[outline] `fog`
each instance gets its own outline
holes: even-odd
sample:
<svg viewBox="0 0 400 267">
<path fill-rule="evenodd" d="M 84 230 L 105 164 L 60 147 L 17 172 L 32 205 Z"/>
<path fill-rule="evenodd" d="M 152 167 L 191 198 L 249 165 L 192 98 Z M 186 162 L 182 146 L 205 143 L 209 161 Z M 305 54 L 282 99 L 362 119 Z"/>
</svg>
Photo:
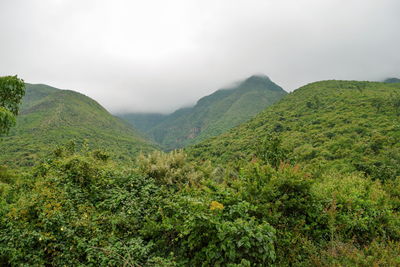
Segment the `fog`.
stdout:
<svg viewBox="0 0 400 267">
<path fill-rule="evenodd" d="M 191 104 L 201 97 L 256 73 L 264 73 L 288 92 L 313 81 L 329 79 L 374 80 L 400 76 L 400 1 L 396 0 L 183 0 L 112 1 L 91 0 L 0 0 L 0 75 L 17 75 L 29 83 L 44 83 L 55 87 L 75 90 L 92 97 L 113 113 L 128 112 L 170 112 L 177 108 Z"/>
</svg>

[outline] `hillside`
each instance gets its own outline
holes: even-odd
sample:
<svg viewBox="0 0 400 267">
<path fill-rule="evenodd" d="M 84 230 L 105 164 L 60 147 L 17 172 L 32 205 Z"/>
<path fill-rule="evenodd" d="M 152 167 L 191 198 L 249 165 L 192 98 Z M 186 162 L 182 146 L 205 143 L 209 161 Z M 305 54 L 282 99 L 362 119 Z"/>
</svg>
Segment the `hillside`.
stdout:
<svg viewBox="0 0 400 267">
<path fill-rule="evenodd" d="M 143 132 L 147 132 L 153 128 L 155 126 L 165 120 L 168 115 L 161 114 L 157 113 L 129 113 L 127 114 L 123 114 L 117 115 L 117 116 L 130 124 L 136 129 L 138 129 Z"/>
<path fill-rule="evenodd" d="M 250 119 L 265 108 L 281 99 L 286 93 L 283 89 L 274 83 L 266 76 L 259 75 L 250 77 L 244 81 L 231 88 L 218 90 L 212 94 L 202 98 L 192 107 L 180 109 L 167 116 L 152 114 L 131 114 L 120 116 L 140 130 L 147 134 L 166 149 L 169 150 L 200 142 L 200 141 L 220 134 Z"/>
<path fill-rule="evenodd" d="M 285 151 L 285 159 L 303 165 L 311 166 L 315 169 L 326 169 L 330 167 L 342 172 L 361 171 L 380 179 L 393 178 L 400 175 L 400 85 L 396 83 L 392 84 L 373 82 L 337 81 L 323 81 L 307 85 L 293 92 L 276 104 L 268 108 L 248 122 L 243 124 L 220 136 L 211 139 L 187 149 L 197 159 L 208 159 L 222 163 L 240 159 L 248 160 L 259 156 L 256 151 L 267 149 L 269 145 L 266 139 L 275 140 L 281 140 L 279 151 Z M 265 151 L 272 154 L 278 151 Z"/>
<path fill-rule="evenodd" d="M 400 83 L 400 79 L 396 78 L 387 78 L 389 79 L 385 79 L 384 82 L 387 83 Z"/>
<path fill-rule="evenodd" d="M 38 155 L 42 162 L 31 168 L 9 168 L 0 166 L 0 266 L 120 266 L 400 266 L 400 260 L 400 123 L 400 84 L 334 81 L 325 81 L 307 85 L 286 96 L 251 120 L 222 135 L 188 149 L 169 152 L 156 151 L 136 157 L 127 165 L 104 156 L 102 151 L 86 149 L 75 150 L 68 144 L 57 148 L 57 153 L 41 156 L 47 148 L 69 137 L 88 138 L 90 142 L 121 156 L 134 154 L 139 147 L 152 148 L 141 141 L 131 129 L 113 117 L 94 101 L 78 93 L 41 86 L 29 86 L 18 125 L 13 136 L 2 149 L 15 148 L 12 158 L 28 166 Z M 41 149 L 36 155 L 27 149 Z"/>
<path fill-rule="evenodd" d="M 45 85 L 26 84 L 26 93 L 23 99 L 16 125 L 0 143 L 0 164 L 11 164 L 15 163 L 22 166 L 31 165 L 37 158 L 55 149 L 57 145 L 63 144 L 75 138 L 79 143 L 86 139 L 91 148 L 102 148 L 122 158 L 135 155 L 142 150 L 147 151 L 152 150 L 154 146 L 142 137 L 126 123 L 110 114 L 99 104 L 85 95 L 69 90 L 61 90 Z"/>
</svg>

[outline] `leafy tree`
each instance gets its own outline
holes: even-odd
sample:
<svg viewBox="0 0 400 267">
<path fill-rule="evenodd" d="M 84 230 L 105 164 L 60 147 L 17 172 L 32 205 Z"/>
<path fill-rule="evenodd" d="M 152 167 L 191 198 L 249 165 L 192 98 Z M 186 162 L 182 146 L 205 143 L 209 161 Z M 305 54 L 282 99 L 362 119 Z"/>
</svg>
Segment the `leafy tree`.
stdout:
<svg viewBox="0 0 400 267">
<path fill-rule="evenodd" d="M 25 86 L 24 81 L 16 76 L 6 76 L 4 77 L 0 77 L 0 135 L 8 133 L 9 129 L 15 124 L 15 117 L 18 113 L 19 105 L 25 92 Z"/>
<path fill-rule="evenodd" d="M 64 152 L 48 158 L 34 169 L 14 187 L 5 188 L 0 201 L 0 266 L 138 266 L 142 266 L 151 261 L 153 266 L 167 266 L 168 260 L 150 256 L 152 242 L 144 241 L 138 232 L 144 222 L 147 215 L 156 211 L 161 197 L 160 187 L 156 186 L 153 179 L 138 175 L 130 171 L 119 171 L 112 162 L 98 156 L 100 152 L 86 153 L 71 152 L 69 146 L 58 148 Z"/>
<path fill-rule="evenodd" d="M 282 146 L 282 141 L 280 137 L 276 134 L 269 133 L 259 146 L 256 147 L 256 156 L 260 159 L 269 164 L 275 168 L 278 168 L 281 162 L 285 161 L 287 159 L 288 151 L 284 148 Z"/>
</svg>

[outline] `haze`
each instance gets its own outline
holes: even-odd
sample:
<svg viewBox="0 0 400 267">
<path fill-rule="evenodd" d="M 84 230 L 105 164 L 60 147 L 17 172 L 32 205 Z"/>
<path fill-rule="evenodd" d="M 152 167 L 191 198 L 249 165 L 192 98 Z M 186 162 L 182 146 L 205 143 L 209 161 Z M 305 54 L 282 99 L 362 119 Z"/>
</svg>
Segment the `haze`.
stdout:
<svg viewBox="0 0 400 267">
<path fill-rule="evenodd" d="M 393 76 L 400 76 L 400 15 L 400 0 L 198 0 L 101 1 L 97 0 L 1 0 L 0 5 L 0 76 L 17 74 L 27 82 L 48 84 L 60 88 L 73 89 L 94 98 L 113 113 L 128 112 L 170 112 L 179 107 L 191 104 L 201 97 L 255 73 L 264 73 L 288 92 L 312 81 L 331 79 L 380 80 Z"/>
</svg>

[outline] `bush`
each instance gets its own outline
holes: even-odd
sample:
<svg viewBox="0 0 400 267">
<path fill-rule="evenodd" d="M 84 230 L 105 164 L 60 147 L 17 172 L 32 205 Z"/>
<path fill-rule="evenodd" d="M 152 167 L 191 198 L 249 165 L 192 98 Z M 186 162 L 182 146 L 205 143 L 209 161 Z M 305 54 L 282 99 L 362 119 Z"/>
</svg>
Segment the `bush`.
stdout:
<svg viewBox="0 0 400 267">
<path fill-rule="evenodd" d="M 361 245 L 366 245 L 376 238 L 400 239 L 400 219 L 393 208 L 389 195 L 383 189 L 379 181 L 372 181 L 359 175 L 339 175 L 332 174 L 313 186 L 313 191 L 315 195 L 325 203 L 324 215 L 330 220 L 331 235 L 330 239 L 339 240 L 346 242 L 352 240 Z"/>
<path fill-rule="evenodd" d="M 235 264 L 250 263 L 254 266 L 265 266 L 273 263 L 276 258 L 274 246 L 275 238 L 275 229 L 266 222 L 261 222 L 249 216 L 249 203 L 239 202 L 224 205 L 220 202 L 208 200 L 205 198 L 180 195 L 165 201 L 158 217 L 148 221 L 145 231 L 151 239 L 158 240 L 157 246 L 161 251 L 166 249 L 175 255 L 179 264 L 189 266 L 229 266 Z"/>
<path fill-rule="evenodd" d="M 302 172 L 298 166 L 292 166 L 282 163 L 277 170 L 268 165 L 263 165 L 253 161 L 241 170 L 240 178 L 234 186 L 239 193 L 240 198 L 250 203 L 254 206 L 254 210 L 249 212 L 261 221 L 266 221 L 276 229 L 276 248 L 279 261 L 287 262 L 282 264 L 298 261 L 302 257 L 306 257 L 306 248 L 301 245 L 302 241 L 306 243 L 308 239 L 319 241 L 322 237 L 325 231 L 325 222 L 320 217 L 324 206 L 318 200 L 312 192 L 312 188 L 314 181 L 310 176 Z"/>
<path fill-rule="evenodd" d="M 188 161 L 186 154 L 182 151 L 177 150 L 169 153 L 165 153 L 158 151 L 156 151 L 148 155 L 143 154 L 139 155 L 136 162 L 138 171 L 144 175 L 153 178 L 159 185 L 165 185 L 176 188 L 181 188 L 185 186 L 194 185 L 198 184 L 201 178 L 205 177 L 205 173 L 195 169 L 193 164 Z"/>
<path fill-rule="evenodd" d="M 4 264 L 23 265 L 56 265 L 65 266 L 84 265 L 117 266 L 123 263 L 130 265 L 142 265 L 152 258 L 151 254 L 152 242 L 144 241 L 139 234 L 145 217 L 156 210 L 161 197 L 159 188 L 155 185 L 154 180 L 129 172 L 118 171 L 100 159 L 73 154 L 64 158 L 56 158 L 47 161 L 37 168 L 35 172 L 25 181 L 32 186 L 22 185 L 6 192 L 11 195 L 20 194 L 13 202 L 9 203 L 1 210 L 0 227 L 0 258 Z M 20 189 L 25 188 L 22 195 Z"/>
<path fill-rule="evenodd" d="M 398 242 L 374 240 L 370 245 L 362 247 L 357 246 L 351 242 L 346 243 L 340 242 L 334 242 L 333 246 L 332 246 L 327 249 L 314 254 L 310 259 L 310 265 L 317 266 L 363 266 L 367 267 L 372 266 L 400 266 L 400 243 Z"/>
</svg>

